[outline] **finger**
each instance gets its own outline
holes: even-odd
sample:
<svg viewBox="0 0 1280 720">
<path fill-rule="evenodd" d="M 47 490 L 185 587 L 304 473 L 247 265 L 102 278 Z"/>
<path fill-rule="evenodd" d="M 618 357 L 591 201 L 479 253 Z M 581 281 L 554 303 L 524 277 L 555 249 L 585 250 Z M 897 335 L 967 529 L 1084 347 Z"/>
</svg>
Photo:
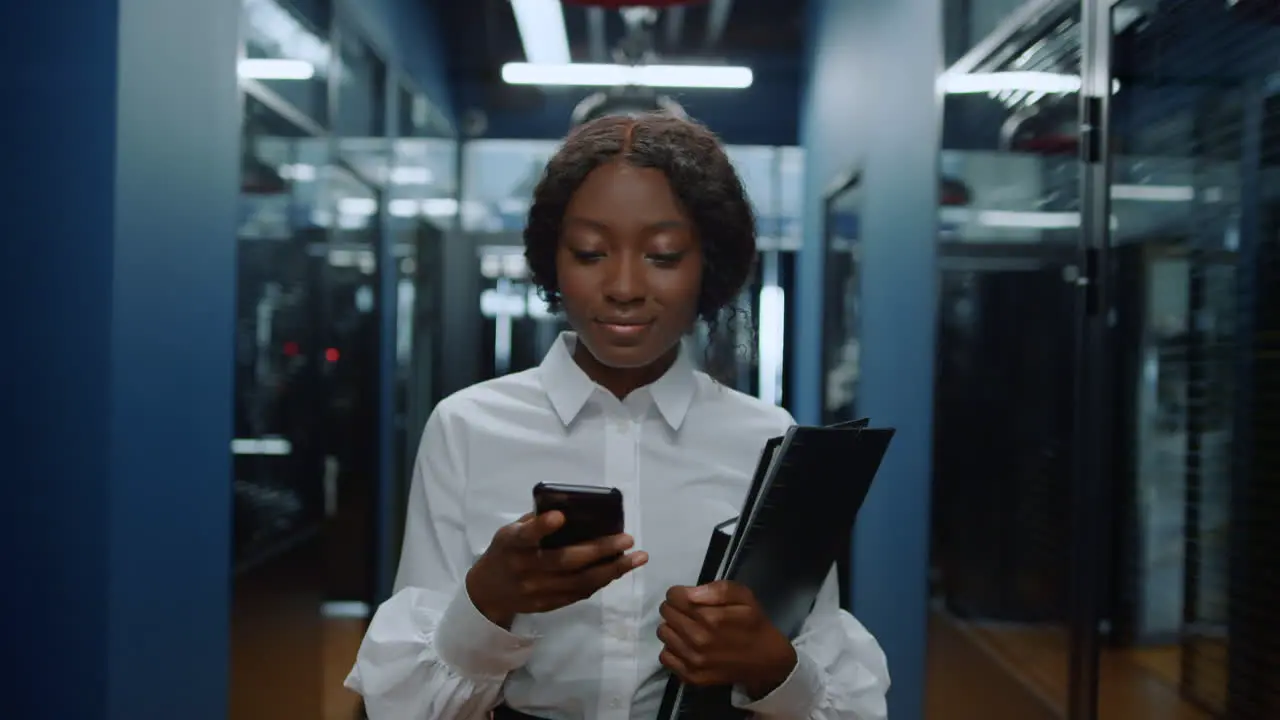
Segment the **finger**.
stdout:
<svg viewBox="0 0 1280 720">
<path fill-rule="evenodd" d="M 672 606 L 686 614 L 691 614 L 695 612 L 698 606 L 690 597 L 690 593 L 695 588 L 686 586 L 674 586 L 668 589 L 665 600 Z"/>
<path fill-rule="evenodd" d="M 648 553 L 641 551 L 636 551 L 622 556 L 614 560 L 587 569 L 575 575 L 566 576 L 577 580 L 588 595 L 592 594 L 596 591 L 647 563 L 649 558 Z"/>
<path fill-rule="evenodd" d="M 630 550 L 634 545 L 634 539 L 628 534 L 619 534 L 543 553 L 547 569 L 567 573 L 575 573 Z"/>
<path fill-rule="evenodd" d="M 673 627 L 668 623 L 659 623 L 656 634 L 663 646 L 663 651 L 673 656 L 687 671 L 699 667 L 702 658 L 700 652 L 696 649 L 691 647 L 684 637 Z"/>
<path fill-rule="evenodd" d="M 693 588 L 687 594 L 688 600 L 696 605 L 707 606 L 718 606 L 738 604 L 750 604 L 754 602 L 754 598 L 744 586 L 724 580 L 720 580 Z"/>
<path fill-rule="evenodd" d="M 679 637 L 682 646 L 690 650 L 703 651 L 711 646 L 714 638 L 711 627 L 696 617 L 686 613 L 668 603 L 663 603 L 660 607 L 660 615 L 665 626 Z M 681 654 L 687 657 L 687 652 Z"/>
<path fill-rule="evenodd" d="M 542 539 L 554 532 L 564 525 L 565 517 L 563 513 L 557 510 L 547 512 L 531 516 L 518 523 L 517 536 L 521 545 L 531 548 L 538 547 Z"/>
<path fill-rule="evenodd" d="M 526 595 L 546 598 L 567 599 L 563 604 L 567 604 L 585 599 L 593 595 L 599 590 L 625 574 L 647 563 L 648 553 L 637 551 L 608 562 L 574 573 L 554 572 L 548 573 L 541 568 L 525 581 L 522 590 Z"/>
<path fill-rule="evenodd" d="M 690 666 L 688 662 L 669 649 L 664 649 L 659 656 L 660 663 L 687 684 L 700 686 L 708 684 L 700 671 Z"/>
<path fill-rule="evenodd" d="M 664 647 L 659 656 L 659 660 L 662 665 L 687 682 L 690 681 L 690 670 L 685 662 L 672 649 Z"/>
</svg>

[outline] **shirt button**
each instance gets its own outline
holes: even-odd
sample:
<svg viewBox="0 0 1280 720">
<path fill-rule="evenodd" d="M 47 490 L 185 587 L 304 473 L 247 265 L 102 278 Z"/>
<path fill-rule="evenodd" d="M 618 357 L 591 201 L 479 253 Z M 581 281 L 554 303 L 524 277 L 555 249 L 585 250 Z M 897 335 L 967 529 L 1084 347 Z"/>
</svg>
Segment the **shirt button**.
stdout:
<svg viewBox="0 0 1280 720">
<path fill-rule="evenodd" d="M 610 704 L 613 709 L 620 708 L 621 704 L 620 699 L 615 697 L 611 700 Z"/>
</svg>

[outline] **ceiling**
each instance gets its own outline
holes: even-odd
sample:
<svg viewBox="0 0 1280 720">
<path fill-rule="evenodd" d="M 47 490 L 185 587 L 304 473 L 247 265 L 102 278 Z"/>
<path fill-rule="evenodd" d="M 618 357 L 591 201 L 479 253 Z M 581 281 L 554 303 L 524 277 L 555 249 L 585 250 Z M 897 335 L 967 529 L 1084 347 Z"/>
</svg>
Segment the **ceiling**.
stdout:
<svg viewBox="0 0 1280 720">
<path fill-rule="evenodd" d="M 679 60 L 710 57 L 742 62 L 759 55 L 798 57 L 803 39 L 804 2 L 795 0 L 706 0 L 672 11 L 663 11 L 656 33 L 657 49 L 662 58 Z M 450 70 L 455 79 L 467 81 L 496 81 L 502 63 L 524 59 L 522 45 L 509 0 L 468 0 L 455 2 L 436 2 L 443 19 L 449 46 Z M 604 28 L 603 46 L 593 31 L 592 9 L 568 3 L 563 8 L 574 62 L 610 61 L 597 55 L 602 47 L 607 53 L 624 35 L 623 23 L 617 11 L 602 11 Z M 722 24 L 710 22 L 714 13 L 725 18 Z"/>
<path fill-rule="evenodd" d="M 707 0 L 686 5 L 680 11 L 662 11 L 654 33 L 656 50 L 661 61 L 723 63 L 751 66 L 757 76 L 752 88 L 729 98 L 723 90 L 679 92 L 680 101 L 714 111 L 709 105 L 724 105 L 724 114 L 741 113 L 741 102 L 771 109 L 796 104 L 790 101 L 800 80 L 804 38 L 805 0 Z M 434 4 L 446 39 L 449 75 L 458 93 L 458 109 L 480 108 L 491 116 L 516 114 L 528 127 L 524 137 L 557 137 L 565 130 L 563 122 L 573 102 L 591 92 L 589 88 L 551 89 L 505 85 L 499 76 L 503 63 L 526 60 L 510 0 L 421 0 Z M 612 62 L 612 51 L 626 31 L 618 11 L 597 11 L 572 3 L 562 6 L 573 62 Z M 537 126 L 539 113 L 554 121 L 554 132 L 545 133 Z M 794 120 L 780 121 L 781 125 L 794 125 Z"/>
</svg>

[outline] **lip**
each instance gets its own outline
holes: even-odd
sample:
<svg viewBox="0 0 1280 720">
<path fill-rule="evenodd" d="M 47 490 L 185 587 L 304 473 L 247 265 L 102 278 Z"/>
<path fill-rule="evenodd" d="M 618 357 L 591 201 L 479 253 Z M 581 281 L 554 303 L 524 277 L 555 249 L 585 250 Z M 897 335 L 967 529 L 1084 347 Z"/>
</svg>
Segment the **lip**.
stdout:
<svg viewBox="0 0 1280 720">
<path fill-rule="evenodd" d="M 630 339 L 640 336 L 652 325 L 653 321 L 643 321 L 628 319 L 597 319 L 596 323 L 607 333 L 621 339 Z"/>
</svg>

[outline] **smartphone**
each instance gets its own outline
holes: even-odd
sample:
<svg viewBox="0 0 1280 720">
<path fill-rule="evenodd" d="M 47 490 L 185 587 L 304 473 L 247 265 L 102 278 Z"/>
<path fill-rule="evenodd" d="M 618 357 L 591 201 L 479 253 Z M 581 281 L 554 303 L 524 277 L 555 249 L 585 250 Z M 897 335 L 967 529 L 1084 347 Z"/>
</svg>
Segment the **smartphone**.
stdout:
<svg viewBox="0 0 1280 720">
<path fill-rule="evenodd" d="M 550 483 L 538 483 L 533 489 L 534 510 L 538 514 L 555 510 L 565 514 L 565 524 L 558 530 L 544 538 L 541 543 L 543 548 L 552 549 L 565 547 L 624 532 L 623 496 L 617 488 L 608 487 Z"/>
</svg>

